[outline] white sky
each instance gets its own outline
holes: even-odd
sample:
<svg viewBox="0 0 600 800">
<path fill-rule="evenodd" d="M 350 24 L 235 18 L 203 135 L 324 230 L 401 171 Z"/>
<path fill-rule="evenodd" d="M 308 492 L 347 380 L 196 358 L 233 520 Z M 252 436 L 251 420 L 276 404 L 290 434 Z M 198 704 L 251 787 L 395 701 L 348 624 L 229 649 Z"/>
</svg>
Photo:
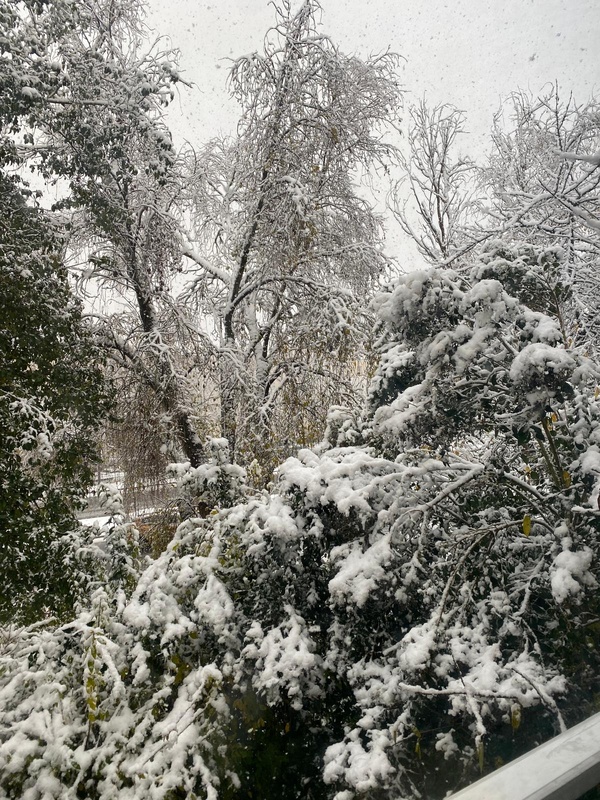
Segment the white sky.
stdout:
<svg viewBox="0 0 600 800">
<path fill-rule="evenodd" d="M 565 93 L 572 91 L 581 103 L 600 88 L 600 0 L 395 0 L 323 0 L 323 30 L 346 52 L 366 55 L 389 48 L 407 58 L 400 75 L 409 100 L 426 94 L 432 102 L 449 102 L 466 111 L 476 151 L 482 147 L 501 98 L 519 87 L 538 93 L 546 83 L 557 80 Z M 169 116 L 176 138 L 184 137 L 197 146 L 215 134 L 233 131 L 237 115 L 235 103 L 226 95 L 227 60 L 261 48 L 265 32 L 274 21 L 274 11 L 266 0 L 148 0 L 149 22 L 156 32 L 168 36 L 181 53 L 180 64 L 184 77 L 198 85 L 193 92 L 182 91 Z"/>
</svg>

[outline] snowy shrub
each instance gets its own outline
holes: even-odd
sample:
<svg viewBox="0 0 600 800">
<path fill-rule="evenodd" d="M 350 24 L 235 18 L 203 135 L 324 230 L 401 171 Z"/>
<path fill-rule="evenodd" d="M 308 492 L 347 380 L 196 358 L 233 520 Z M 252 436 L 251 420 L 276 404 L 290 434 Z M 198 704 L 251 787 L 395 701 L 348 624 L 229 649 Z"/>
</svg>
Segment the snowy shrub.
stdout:
<svg viewBox="0 0 600 800">
<path fill-rule="evenodd" d="M 137 583 L 144 562 L 141 556 L 139 542 L 139 532 L 134 524 L 126 521 L 121 491 L 113 484 L 103 484 L 98 487 L 99 510 L 109 517 L 102 525 L 97 520 L 90 526 L 81 525 L 64 540 L 68 546 L 64 558 L 64 563 L 70 574 L 74 592 L 80 604 L 87 605 L 88 598 L 98 589 L 110 588 L 112 592 L 132 590 Z"/>
<path fill-rule="evenodd" d="M 111 580 L 96 589 L 88 608 L 67 626 L 24 629 L 5 646 L 0 669 L 0 759 L 4 796 L 14 798 L 232 798 L 439 798 L 592 712 L 599 669 L 597 559 L 599 549 L 600 407 L 595 396 L 596 367 L 566 343 L 552 309 L 530 309 L 504 286 L 498 275 L 478 278 L 478 264 L 469 279 L 441 269 L 409 274 L 378 300 L 380 362 L 363 420 L 336 410 L 330 421 L 328 445 L 300 452 L 280 466 L 274 491 L 244 499 L 242 494 L 225 495 L 218 514 L 187 518 L 164 554 L 146 568 L 133 588 Z M 185 479 L 211 507 L 216 501 L 207 493 L 228 472 L 218 459 Z M 545 270 L 543 260 L 530 259 L 532 269 Z"/>
<path fill-rule="evenodd" d="M 246 492 L 246 470 L 238 465 L 230 463 L 227 439 L 215 438 L 209 440 L 206 447 L 209 460 L 195 468 L 188 462 L 170 464 L 166 471 L 176 479 L 178 498 L 185 514 L 201 513 L 205 514 L 222 507 L 229 507 L 242 500 Z"/>
</svg>

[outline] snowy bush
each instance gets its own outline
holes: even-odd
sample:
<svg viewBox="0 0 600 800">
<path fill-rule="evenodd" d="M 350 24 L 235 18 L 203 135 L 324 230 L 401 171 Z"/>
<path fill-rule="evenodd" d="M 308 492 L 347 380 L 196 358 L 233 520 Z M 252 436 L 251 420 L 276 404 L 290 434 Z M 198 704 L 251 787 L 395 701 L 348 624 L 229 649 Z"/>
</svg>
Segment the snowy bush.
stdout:
<svg viewBox="0 0 600 800">
<path fill-rule="evenodd" d="M 362 421 L 337 409 L 329 425 L 329 445 L 300 452 L 280 467 L 274 492 L 244 499 L 240 493 L 214 516 L 187 518 L 164 554 L 148 566 L 133 588 L 108 580 L 72 624 L 24 629 L 4 650 L 0 670 L 0 766 L 4 796 L 18 798 L 247 798 L 439 798 L 592 712 L 598 673 L 596 562 L 599 548 L 600 408 L 595 395 L 596 367 L 567 344 L 552 309 L 529 309 L 495 277 L 479 277 L 477 263 L 469 280 L 445 269 L 408 274 L 377 300 L 381 361 Z M 208 463 L 194 485 L 202 497 L 221 468 Z M 535 256 L 527 267 L 544 279 L 545 261 Z"/>
<path fill-rule="evenodd" d="M 246 492 L 246 470 L 239 465 L 230 463 L 228 443 L 226 439 L 213 438 L 206 443 L 208 461 L 194 468 L 189 462 L 170 464 L 167 469 L 168 473 L 176 479 L 178 498 L 184 514 L 205 514 L 223 507 L 229 507 L 242 500 Z"/>
</svg>

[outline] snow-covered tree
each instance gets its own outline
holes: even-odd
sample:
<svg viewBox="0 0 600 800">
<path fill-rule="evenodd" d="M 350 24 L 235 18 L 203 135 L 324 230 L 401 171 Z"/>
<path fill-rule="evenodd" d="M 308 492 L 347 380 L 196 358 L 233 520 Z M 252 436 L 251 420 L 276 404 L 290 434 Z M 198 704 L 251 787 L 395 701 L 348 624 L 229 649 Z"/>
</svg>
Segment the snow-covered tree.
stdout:
<svg viewBox="0 0 600 800">
<path fill-rule="evenodd" d="M 77 526 L 75 514 L 91 478 L 91 466 L 97 454 L 94 439 L 108 406 L 100 355 L 93 345 L 90 331 L 82 321 L 82 309 L 71 293 L 64 263 L 64 242 L 48 216 L 31 204 L 31 194 L 3 165 L 0 174 L 0 200 L 3 211 L 0 226 L 0 582 L 0 622 L 32 621 L 46 613 L 71 614 L 74 595 L 73 575 L 64 560 L 69 552 L 66 535 Z"/>
<path fill-rule="evenodd" d="M 598 269 L 600 254 L 600 170 L 597 156 L 600 146 L 600 106 L 594 97 L 581 106 L 572 96 L 565 100 L 555 85 L 544 94 L 534 97 L 524 92 L 515 93 L 497 116 L 492 136 L 493 148 L 487 167 L 481 171 L 481 180 L 490 197 L 483 225 L 489 232 L 502 231 L 502 236 L 544 246 L 559 246 L 565 251 L 564 278 L 573 288 L 573 304 L 569 314 L 570 334 L 596 351 L 598 339 Z"/>
<path fill-rule="evenodd" d="M 113 375 L 124 383 L 123 393 L 140 396 L 150 393 L 154 400 L 158 428 L 176 451 L 196 465 L 204 457 L 186 379 L 190 372 L 190 359 L 202 369 L 202 341 L 194 324 L 191 329 L 184 310 L 175 306 L 170 288 L 181 266 L 174 209 L 182 186 L 170 135 L 162 121 L 162 108 L 173 98 L 173 87 L 179 80 L 171 54 L 161 51 L 156 44 L 144 50 L 146 35 L 141 4 L 108 0 L 89 0 L 76 4 L 61 0 L 49 3 L 1 4 L 6 23 L 4 48 L 7 55 L 0 70 L 3 91 L 2 132 L 15 158 L 37 170 L 49 185 L 58 181 L 62 198 L 53 208 L 61 224 L 68 226 L 71 264 L 79 276 L 78 287 L 94 298 L 96 309 L 102 296 L 109 310 L 96 317 L 96 336 L 116 368 Z"/>
<path fill-rule="evenodd" d="M 363 418 L 335 409 L 323 444 L 283 463 L 274 492 L 250 495 L 242 472 L 225 462 L 222 442 L 215 442 L 210 463 L 179 477 L 208 507 L 204 519 L 188 518 L 165 553 L 142 574 L 132 593 L 106 585 L 74 622 L 62 627 L 23 631 L 6 644 L 0 675 L 0 764 L 6 797 L 57 798 L 79 793 L 91 798 L 131 797 L 272 798 L 439 798 L 590 712 L 600 669 L 597 647 L 600 459 L 600 405 L 597 398 L 598 367 L 565 340 L 559 316 L 561 252 L 532 247 L 527 251 L 494 241 L 466 276 L 443 268 L 412 272 L 376 299 L 380 360 Z"/>
<path fill-rule="evenodd" d="M 469 158 L 456 151 L 465 128 L 465 114 L 452 106 L 445 104 L 430 107 L 424 99 L 419 103 L 410 107 L 407 136 L 400 160 L 404 175 L 393 187 L 388 206 L 403 232 L 413 240 L 420 254 L 431 264 L 453 260 L 470 249 L 468 229 L 473 225 L 476 164 Z"/>
<path fill-rule="evenodd" d="M 318 435 L 328 403 L 346 400 L 354 394 L 350 371 L 360 372 L 364 331 L 364 300 L 387 268 L 381 249 L 381 224 L 355 185 L 360 169 L 371 170 L 388 161 L 395 151 L 383 138 L 399 102 L 393 56 L 386 54 L 366 60 L 344 54 L 320 31 L 318 2 L 306 0 L 295 13 L 287 0 L 276 7 L 277 24 L 266 36 L 264 52 L 237 59 L 231 71 L 230 88 L 242 107 L 236 139 L 211 142 L 192 164 L 194 179 L 191 195 L 195 223 L 185 253 L 194 276 L 187 291 L 219 341 L 221 432 L 231 441 L 232 452 L 247 458 L 287 450 Z"/>
<path fill-rule="evenodd" d="M 64 0 L 56 3 L 24 4 L 18 13 L 7 4 L 7 48 L 12 55 L 3 73 L 12 134 L 20 157 L 35 156 L 47 181 L 61 176 L 70 184 L 61 212 L 70 215 L 72 252 L 81 257 L 83 276 L 112 300 L 110 315 L 98 323 L 98 333 L 124 380 L 127 395 L 154 398 L 158 430 L 175 436 L 180 453 L 196 467 L 204 457 L 200 437 L 210 413 L 199 403 L 193 387 L 209 372 L 220 394 L 221 433 L 231 440 L 231 452 L 249 463 L 255 455 L 269 468 L 282 453 L 320 437 L 328 404 L 353 400 L 365 373 L 363 344 L 368 327 L 363 301 L 387 268 L 381 249 L 381 224 L 355 186 L 359 171 L 385 164 L 394 152 L 382 136 L 399 102 L 392 55 L 363 60 L 343 55 L 318 28 L 319 4 L 307 0 L 295 14 L 287 1 L 276 9 L 277 24 L 267 37 L 264 53 L 238 59 L 232 70 L 231 89 L 242 105 L 237 138 L 176 156 L 161 113 L 178 79 L 170 54 L 144 48 L 140 5 L 112 0 L 89 0 L 74 7 Z M 189 280 L 183 293 L 179 293 L 182 257 Z"/>
</svg>

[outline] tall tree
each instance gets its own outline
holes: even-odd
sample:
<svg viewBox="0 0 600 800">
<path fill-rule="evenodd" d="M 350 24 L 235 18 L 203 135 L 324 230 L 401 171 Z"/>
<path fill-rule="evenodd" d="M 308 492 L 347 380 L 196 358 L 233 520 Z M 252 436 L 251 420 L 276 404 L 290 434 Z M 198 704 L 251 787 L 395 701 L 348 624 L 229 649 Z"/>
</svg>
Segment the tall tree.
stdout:
<svg viewBox="0 0 600 800">
<path fill-rule="evenodd" d="M 16 142 L 16 155 L 36 166 L 48 183 L 61 179 L 67 184 L 66 197 L 55 207 L 70 224 L 70 252 L 81 255 L 84 276 L 107 293 L 120 312 L 98 322 L 97 334 L 104 347 L 131 382 L 132 376 L 156 398 L 163 430 L 173 430 L 178 451 L 197 465 L 203 456 L 185 380 L 187 366 L 179 365 L 174 343 L 187 332 L 184 311 L 175 309 L 167 288 L 180 265 L 173 206 L 182 188 L 170 135 L 161 120 L 161 108 L 169 102 L 179 77 L 170 57 L 155 46 L 142 50 L 145 35 L 141 5 L 115 0 L 89 0 L 75 5 L 65 0 L 50 2 L 1 3 L 6 22 L 5 48 L 12 58 L 3 60 L 0 76 L 5 94 L 4 111 L 6 134 Z"/>
<path fill-rule="evenodd" d="M 317 418 L 323 415 L 321 396 L 330 401 L 352 393 L 352 385 L 339 368 L 361 360 L 363 301 L 387 269 L 382 253 L 380 223 L 354 184 L 359 169 L 374 169 L 388 161 L 395 152 L 382 136 L 395 114 L 399 97 L 394 71 L 395 58 L 388 53 L 365 61 L 345 55 L 318 29 L 319 4 L 306 0 L 294 14 L 288 1 L 276 7 L 277 23 L 266 39 L 265 50 L 237 60 L 231 72 L 231 90 L 242 106 L 237 139 L 210 143 L 195 165 L 194 203 L 195 223 L 185 254 L 196 270 L 188 291 L 219 338 L 221 429 L 236 452 L 258 453 L 269 443 L 274 413 L 289 426 L 294 404 L 282 401 L 288 391 Z M 297 423 L 289 433 L 292 445 L 301 438 Z"/>
<path fill-rule="evenodd" d="M 163 53 L 140 54 L 141 24 L 137 7 L 113 0 L 88 0 L 70 20 L 65 4 L 25 5 L 26 14 L 16 16 L 11 44 L 17 61 L 25 58 L 24 40 L 46 54 L 39 84 L 12 76 L 6 83 L 22 108 L 15 119 L 35 126 L 27 145 L 40 157 L 45 176 L 62 176 L 70 182 L 71 194 L 63 206 L 84 209 L 82 225 L 73 225 L 72 243 L 93 266 L 86 272 L 121 297 L 123 311 L 98 328 L 115 361 L 158 399 L 162 428 L 175 430 L 183 456 L 196 466 L 204 458 L 200 438 L 203 412 L 194 407 L 194 386 L 200 372 L 217 363 L 212 373 L 219 388 L 222 432 L 231 440 L 231 452 L 250 462 L 256 454 L 272 467 L 280 454 L 319 437 L 327 403 L 351 399 L 364 369 L 361 349 L 368 326 L 361 301 L 385 272 L 380 223 L 353 184 L 358 170 L 385 163 L 394 153 L 381 136 L 398 103 L 393 57 L 387 54 L 367 61 L 343 55 L 318 29 L 319 4 L 309 0 L 294 15 L 288 2 L 277 9 L 278 23 L 268 37 L 264 54 L 241 59 L 233 66 L 231 86 L 243 109 L 237 140 L 212 144 L 201 154 L 187 153 L 188 175 L 183 174 L 161 120 L 160 104 L 167 101 L 178 76 Z M 182 295 L 177 296 L 176 279 L 183 253 L 191 279 Z M 275 427 L 286 443 L 276 447 Z"/>
</svg>

